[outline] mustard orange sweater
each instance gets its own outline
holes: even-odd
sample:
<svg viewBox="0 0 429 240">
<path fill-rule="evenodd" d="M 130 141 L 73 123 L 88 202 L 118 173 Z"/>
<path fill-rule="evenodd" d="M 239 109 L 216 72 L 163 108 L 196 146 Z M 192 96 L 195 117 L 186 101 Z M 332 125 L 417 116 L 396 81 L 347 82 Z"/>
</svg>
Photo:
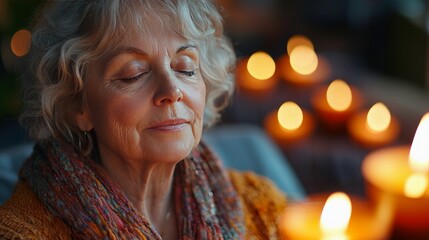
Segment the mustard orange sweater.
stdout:
<svg viewBox="0 0 429 240">
<path fill-rule="evenodd" d="M 0 206 L 0 239 L 71 239 L 70 230 L 60 219 L 52 215 L 32 191 L 26 182 L 21 181 L 17 184 L 14 195 L 2 206 Z M 279 239 L 279 235 L 277 225 L 279 217 L 286 206 L 286 196 L 276 188 L 271 181 L 265 178 L 249 172 L 242 173 L 234 171 L 229 171 L 230 178 L 234 186 L 240 197 L 242 203 L 246 225 L 246 239 Z"/>
</svg>

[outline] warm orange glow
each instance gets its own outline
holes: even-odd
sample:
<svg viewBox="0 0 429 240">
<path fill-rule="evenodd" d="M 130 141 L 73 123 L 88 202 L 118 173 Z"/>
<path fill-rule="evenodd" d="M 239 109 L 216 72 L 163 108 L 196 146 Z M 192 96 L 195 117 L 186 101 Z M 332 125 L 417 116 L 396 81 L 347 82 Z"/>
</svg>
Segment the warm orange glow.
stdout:
<svg viewBox="0 0 429 240">
<path fill-rule="evenodd" d="M 380 102 L 373 105 L 368 112 L 367 117 L 366 125 L 369 131 L 380 132 L 384 131 L 389 127 L 391 120 L 391 116 L 390 112 L 386 106 L 382 103 L 380 103 Z"/>
<path fill-rule="evenodd" d="M 292 50 L 289 56 L 290 58 L 290 64 L 294 71 L 298 73 L 303 75 L 307 75 L 312 73 L 317 69 L 318 63 L 318 58 L 313 48 L 303 45 L 299 45 L 292 49 Z"/>
<path fill-rule="evenodd" d="M 414 173 L 407 178 L 404 188 L 404 192 L 405 196 L 412 198 L 418 198 L 422 196 L 425 192 L 427 188 L 428 182 L 428 180 L 426 174 L 418 173 Z"/>
<path fill-rule="evenodd" d="M 260 80 L 264 80 L 269 78 L 273 76 L 275 72 L 275 63 L 271 56 L 268 54 L 264 52 L 257 52 L 253 54 L 252 54 L 248 61 L 247 65 L 247 69 L 250 74 L 255 78 Z"/>
<path fill-rule="evenodd" d="M 327 101 L 330 107 L 337 111 L 343 111 L 347 110 L 350 106 L 352 102 L 352 93 L 350 88 L 346 82 L 342 80 L 338 79 L 332 82 L 329 86 L 326 93 Z"/>
<path fill-rule="evenodd" d="M 429 113 L 426 113 L 422 118 L 419 124 L 414 137 L 411 147 L 409 155 L 409 161 L 410 167 L 414 173 L 409 176 L 406 181 L 404 188 L 404 193 L 407 197 L 414 198 L 418 198 L 422 196 L 426 192 L 428 185 L 428 179 L 427 174 L 429 170 L 429 117 Z"/>
<path fill-rule="evenodd" d="M 287 130 L 293 130 L 298 129 L 301 125 L 303 121 L 303 113 L 301 109 L 296 103 L 292 102 L 286 102 L 281 105 L 281 106 L 278 111 L 277 117 L 280 125 Z"/>
<path fill-rule="evenodd" d="M 352 209 L 351 200 L 345 193 L 337 192 L 330 195 L 327 200 L 321 214 L 320 221 L 320 226 L 325 235 L 328 235 L 334 237 L 335 235 L 335 239 L 340 239 L 341 234 L 345 232 L 348 226 L 350 220 Z"/>
<path fill-rule="evenodd" d="M 11 44 L 10 44 L 12 52 L 17 56 L 20 57 L 25 56 L 28 52 L 31 46 L 31 33 L 27 30 L 24 29 L 17 31 L 13 36 L 11 40 Z"/>
<path fill-rule="evenodd" d="M 422 118 L 419 124 L 414 137 L 411 147 L 410 151 L 409 158 L 410 167 L 416 172 L 425 173 L 429 173 L 429 113 L 426 113 Z"/>
<path fill-rule="evenodd" d="M 311 40 L 305 36 L 301 35 L 294 35 L 288 40 L 287 47 L 287 53 L 290 55 L 293 49 L 296 47 L 301 45 L 306 46 L 312 49 L 315 49 Z"/>
</svg>

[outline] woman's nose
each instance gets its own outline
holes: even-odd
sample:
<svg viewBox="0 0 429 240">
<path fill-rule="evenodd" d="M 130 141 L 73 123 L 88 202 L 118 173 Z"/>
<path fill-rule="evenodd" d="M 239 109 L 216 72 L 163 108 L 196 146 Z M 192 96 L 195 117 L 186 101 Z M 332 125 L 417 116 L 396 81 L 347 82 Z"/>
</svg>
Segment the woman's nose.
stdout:
<svg viewBox="0 0 429 240">
<path fill-rule="evenodd" d="M 158 79 L 159 81 L 158 88 L 154 96 L 154 101 L 155 105 L 159 106 L 165 104 L 169 104 L 182 101 L 183 97 L 184 97 L 182 91 L 178 85 L 175 81 L 178 80 L 173 76 L 165 76 L 161 78 L 163 79 Z"/>
</svg>

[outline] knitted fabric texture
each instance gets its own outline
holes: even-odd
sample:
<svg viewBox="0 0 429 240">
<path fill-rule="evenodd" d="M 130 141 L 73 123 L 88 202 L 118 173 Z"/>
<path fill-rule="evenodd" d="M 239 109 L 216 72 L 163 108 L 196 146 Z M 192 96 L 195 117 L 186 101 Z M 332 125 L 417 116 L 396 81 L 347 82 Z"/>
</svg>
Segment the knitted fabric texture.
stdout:
<svg viewBox="0 0 429 240">
<path fill-rule="evenodd" d="M 21 171 L 21 177 L 27 181 L 35 193 L 52 214 L 60 218 L 71 230 L 73 239 L 162 239 L 153 227 L 133 206 L 124 193 L 95 161 L 81 156 L 69 145 L 56 142 L 43 142 L 36 145 L 32 155 L 26 162 Z M 208 149 L 204 144 L 200 144 L 189 157 L 183 160 L 177 165 L 174 180 L 174 186 L 175 208 L 180 239 L 242 239 L 244 235 L 244 220 L 239 199 L 219 161 Z"/>
</svg>

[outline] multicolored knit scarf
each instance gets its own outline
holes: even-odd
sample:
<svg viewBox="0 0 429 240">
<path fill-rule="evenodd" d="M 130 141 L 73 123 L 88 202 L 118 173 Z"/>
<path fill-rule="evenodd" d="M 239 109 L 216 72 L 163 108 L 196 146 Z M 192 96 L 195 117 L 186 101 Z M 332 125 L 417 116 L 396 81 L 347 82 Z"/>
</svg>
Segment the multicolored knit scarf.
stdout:
<svg viewBox="0 0 429 240">
<path fill-rule="evenodd" d="M 44 142 L 36 145 L 32 155 L 21 170 L 21 177 L 27 180 L 33 190 L 50 212 L 62 219 L 64 223 L 70 227 L 74 239 L 161 239 L 160 235 L 155 231 L 153 227 L 133 206 L 124 193 L 95 161 L 81 156 L 70 146 L 56 142 Z M 174 192 L 175 208 L 180 239 L 242 239 L 244 235 L 244 220 L 238 197 L 220 163 L 204 144 L 200 144 L 189 157 L 180 162 L 176 167 L 174 181 Z"/>
</svg>

